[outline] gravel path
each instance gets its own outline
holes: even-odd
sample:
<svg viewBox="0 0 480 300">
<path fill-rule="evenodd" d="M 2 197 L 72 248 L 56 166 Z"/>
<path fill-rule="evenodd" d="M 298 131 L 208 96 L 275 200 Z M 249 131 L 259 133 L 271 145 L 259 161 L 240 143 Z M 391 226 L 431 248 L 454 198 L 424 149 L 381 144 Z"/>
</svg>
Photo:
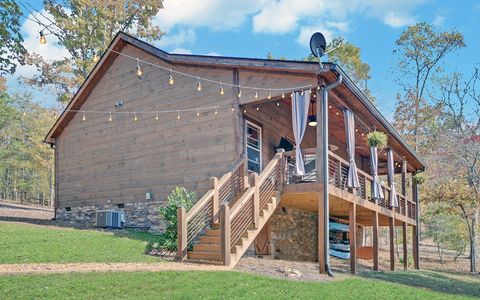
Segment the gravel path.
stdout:
<svg viewBox="0 0 480 300">
<path fill-rule="evenodd" d="M 49 224 L 50 220 L 54 217 L 54 213 L 53 208 L 37 206 L 28 205 L 24 205 L 0 200 L 0 220 L 13 221 L 22 221 L 31 223 L 44 224 Z"/>
</svg>

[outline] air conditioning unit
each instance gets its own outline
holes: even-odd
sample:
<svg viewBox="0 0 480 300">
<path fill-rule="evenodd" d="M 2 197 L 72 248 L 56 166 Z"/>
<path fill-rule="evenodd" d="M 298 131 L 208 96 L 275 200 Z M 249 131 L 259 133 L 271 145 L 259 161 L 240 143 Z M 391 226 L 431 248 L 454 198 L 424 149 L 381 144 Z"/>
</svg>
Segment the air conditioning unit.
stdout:
<svg viewBox="0 0 480 300">
<path fill-rule="evenodd" d="M 124 212 L 109 210 L 100 210 L 96 212 L 96 222 L 95 226 L 97 227 L 110 228 L 122 228 L 124 223 L 125 223 L 125 216 Z"/>
</svg>

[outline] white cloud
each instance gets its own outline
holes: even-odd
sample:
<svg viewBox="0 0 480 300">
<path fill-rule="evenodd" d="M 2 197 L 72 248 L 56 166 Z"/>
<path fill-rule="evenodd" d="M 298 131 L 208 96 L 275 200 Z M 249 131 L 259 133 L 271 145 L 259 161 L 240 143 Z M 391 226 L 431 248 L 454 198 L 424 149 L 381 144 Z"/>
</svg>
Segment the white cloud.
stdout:
<svg viewBox="0 0 480 300">
<path fill-rule="evenodd" d="M 442 26 L 444 23 L 446 19 L 446 17 L 442 15 L 438 15 L 438 17 L 437 15 L 433 21 L 433 24 L 437 26 Z"/>
<path fill-rule="evenodd" d="M 169 47 L 167 46 L 177 47 L 188 44 L 189 45 L 193 44 L 196 40 L 196 34 L 194 30 L 192 29 L 183 29 L 172 35 L 169 35 L 169 33 L 166 33 L 157 44 L 160 47 Z"/>
<path fill-rule="evenodd" d="M 188 49 L 182 48 L 176 48 L 172 50 L 171 49 L 170 53 L 175 54 L 192 54 L 192 51 Z"/>
<path fill-rule="evenodd" d="M 214 52 L 210 52 L 206 53 L 206 55 L 211 56 L 223 56 L 221 54 L 213 51 Z"/>
<path fill-rule="evenodd" d="M 327 42 L 332 41 L 334 34 L 332 31 L 323 26 L 319 25 L 317 26 L 308 26 L 302 27 L 300 28 L 300 32 L 296 41 L 300 45 L 304 46 L 305 47 L 309 47 L 309 42 L 312 35 L 316 32 L 320 32 L 324 35 Z"/>
<path fill-rule="evenodd" d="M 399 13 L 393 12 L 387 12 L 385 15 L 384 19 L 384 23 L 392 27 L 396 28 L 401 27 L 415 23 L 415 18 L 407 15 L 403 15 Z"/>
</svg>

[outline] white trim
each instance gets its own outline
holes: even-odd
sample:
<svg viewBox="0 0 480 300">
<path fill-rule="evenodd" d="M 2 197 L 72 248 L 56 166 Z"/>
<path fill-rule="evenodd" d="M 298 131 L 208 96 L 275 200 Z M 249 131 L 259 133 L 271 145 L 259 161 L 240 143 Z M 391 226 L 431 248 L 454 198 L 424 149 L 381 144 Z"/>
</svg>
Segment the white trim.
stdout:
<svg viewBox="0 0 480 300">
<path fill-rule="evenodd" d="M 247 162 L 249 161 L 248 158 L 248 153 L 247 149 L 249 148 L 259 152 L 259 165 L 260 173 L 262 170 L 262 128 L 256 124 L 250 121 L 246 120 L 245 121 L 244 132 L 245 150 L 244 148 L 245 154 L 246 159 L 247 157 Z M 248 145 L 248 137 L 247 135 L 249 126 L 257 130 L 258 130 L 259 135 L 258 136 L 259 144 L 259 148 L 258 149 L 254 148 L 253 147 Z M 256 163 L 258 163 L 257 162 L 250 160 L 251 162 Z M 248 169 L 248 162 L 247 164 L 247 171 Z"/>
</svg>

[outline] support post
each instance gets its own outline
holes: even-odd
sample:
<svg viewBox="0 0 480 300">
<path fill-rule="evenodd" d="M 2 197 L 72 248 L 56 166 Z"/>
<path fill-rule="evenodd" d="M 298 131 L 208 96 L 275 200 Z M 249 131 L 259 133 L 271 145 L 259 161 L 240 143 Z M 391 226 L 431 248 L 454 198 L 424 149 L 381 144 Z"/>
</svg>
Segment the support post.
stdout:
<svg viewBox="0 0 480 300">
<path fill-rule="evenodd" d="M 395 221 L 394 217 L 390 217 L 389 220 L 389 224 L 390 250 L 390 269 L 391 271 L 395 271 Z"/>
<path fill-rule="evenodd" d="M 407 223 L 405 222 L 402 223 L 403 231 L 402 229 L 403 239 L 403 264 L 404 270 L 407 270 L 408 268 L 408 257 L 407 238 Z"/>
<path fill-rule="evenodd" d="M 253 176 L 254 195 L 253 200 L 253 217 L 255 229 L 257 229 L 259 225 L 260 203 L 259 205 L 260 198 L 259 189 L 260 189 L 258 179 L 258 174 L 254 173 Z"/>
<path fill-rule="evenodd" d="M 373 223 L 372 221 L 373 227 L 373 231 L 372 229 L 373 236 L 372 240 L 373 244 L 373 270 L 378 272 L 379 268 L 379 227 L 378 212 L 374 211 L 376 212 L 373 212 Z"/>
<path fill-rule="evenodd" d="M 403 208 L 404 214 L 402 215 L 408 216 L 407 203 L 407 163 L 404 159 L 404 161 L 402 161 L 402 165 L 401 182 L 401 190 L 403 197 L 404 195 L 404 199 L 403 203 L 400 204 L 404 206 L 402 207 L 400 211 L 402 211 Z"/>
<path fill-rule="evenodd" d="M 412 238 L 413 242 L 412 245 L 413 251 L 414 267 L 415 269 L 419 269 L 419 247 L 420 225 L 420 220 L 419 211 L 420 207 L 419 204 L 418 189 L 418 185 L 416 182 L 412 182 L 412 200 L 414 201 L 415 205 L 415 212 L 416 226 L 413 226 Z"/>
<path fill-rule="evenodd" d="M 219 189 L 218 178 L 214 177 L 213 178 L 213 221 L 214 223 L 218 223 L 219 201 Z"/>
<path fill-rule="evenodd" d="M 177 254 L 177 258 L 180 262 L 181 261 L 185 260 L 187 257 L 187 230 L 186 213 L 186 209 L 183 207 L 178 207 L 177 210 L 177 237 L 178 241 Z"/>
<path fill-rule="evenodd" d="M 350 204 L 349 215 L 349 231 L 350 253 L 350 271 L 352 274 L 356 274 L 357 260 L 356 239 L 357 234 L 356 213 L 356 206 L 355 202 Z"/>
<path fill-rule="evenodd" d="M 336 166 L 336 176 L 337 186 L 341 189 L 343 189 L 342 182 L 342 169 L 341 162 L 342 161 L 338 160 Z"/>
<path fill-rule="evenodd" d="M 230 242 L 231 244 L 230 237 L 230 209 L 228 205 L 229 204 L 223 204 L 220 211 L 220 217 L 221 239 L 221 252 L 223 264 L 226 266 L 230 265 Z"/>
<path fill-rule="evenodd" d="M 416 235 L 417 234 L 417 230 L 416 226 L 412 226 L 412 248 L 414 265 L 414 269 L 419 269 L 419 263 L 418 254 L 419 256 L 418 249 L 418 239 Z"/>
</svg>

